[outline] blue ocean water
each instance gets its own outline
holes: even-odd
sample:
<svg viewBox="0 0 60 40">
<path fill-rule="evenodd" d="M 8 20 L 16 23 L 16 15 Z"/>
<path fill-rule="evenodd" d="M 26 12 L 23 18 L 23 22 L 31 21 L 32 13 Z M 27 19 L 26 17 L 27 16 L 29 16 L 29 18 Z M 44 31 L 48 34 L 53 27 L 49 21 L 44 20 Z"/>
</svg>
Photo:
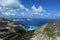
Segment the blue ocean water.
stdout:
<svg viewBox="0 0 60 40">
<path fill-rule="evenodd" d="M 23 24 L 29 27 L 29 30 L 34 30 L 38 28 L 39 27 L 40 27 L 45 24 L 51 22 L 59 20 L 60 19 L 30 19 L 32 18 L 28 19 L 27 18 L 25 19 L 20 19 L 14 22 L 16 22 L 22 24 Z"/>
</svg>

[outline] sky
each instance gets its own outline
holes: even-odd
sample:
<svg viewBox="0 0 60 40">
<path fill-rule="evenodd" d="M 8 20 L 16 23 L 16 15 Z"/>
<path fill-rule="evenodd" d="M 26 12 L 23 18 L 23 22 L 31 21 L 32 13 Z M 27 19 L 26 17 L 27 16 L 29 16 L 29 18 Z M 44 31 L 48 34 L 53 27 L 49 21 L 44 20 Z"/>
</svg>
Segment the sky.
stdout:
<svg viewBox="0 0 60 40">
<path fill-rule="evenodd" d="M 0 0 L 0 18 L 41 18 L 54 19 L 52 18 L 56 19 L 60 18 L 60 0 Z"/>
</svg>

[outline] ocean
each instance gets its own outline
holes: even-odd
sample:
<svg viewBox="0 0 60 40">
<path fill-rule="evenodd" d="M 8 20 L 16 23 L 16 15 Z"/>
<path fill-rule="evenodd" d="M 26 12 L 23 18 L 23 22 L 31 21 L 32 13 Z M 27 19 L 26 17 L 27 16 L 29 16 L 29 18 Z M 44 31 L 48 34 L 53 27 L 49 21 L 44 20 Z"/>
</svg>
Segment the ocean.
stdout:
<svg viewBox="0 0 60 40">
<path fill-rule="evenodd" d="M 20 24 L 23 24 L 29 27 L 29 30 L 34 30 L 38 28 L 47 23 L 55 21 L 58 21 L 60 19 L 37 19 L 25 18 L 26 19 L 21 19 L 13 20 L 16 22 Z"/>
</svg>

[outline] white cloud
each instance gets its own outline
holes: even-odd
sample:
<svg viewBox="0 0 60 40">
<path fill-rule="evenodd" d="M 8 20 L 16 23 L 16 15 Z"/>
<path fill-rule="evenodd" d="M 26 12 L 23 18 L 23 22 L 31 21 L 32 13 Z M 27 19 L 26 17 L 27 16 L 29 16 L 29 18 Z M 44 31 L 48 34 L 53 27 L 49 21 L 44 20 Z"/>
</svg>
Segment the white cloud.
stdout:
<svg viewBox="0 0 60 40">
<path fill-rule="evenodd" d="M 25 8 L 24 5 L 23 6 L 21 3 L 20 8 L 24 9 Z"/>
<path fill-rule="evenodd" d="M 27 8 L 24 9 L 27 11 L 29 11 L 29 9 Z"/>
<path fill-rule="evenodd" d="M 11 16 L 16 14 L 12 14 L 8 12 L 5 12 L 4 16 L 5 15 L 10 16 L 11 14 Z"/>
<path fill-rule="evenodd" d="M 58 16 L 60 16 L 60 13 L 57 13 L 59 14 L 55 14 Z"/>
<path fill-rule="evenodd" d="M 6 11 L 4 15 L 11 16 L 9 15 L 15 16 L 16 12 L 15 10 L 8 10 L 7 13 Z"/>
<path fill-rule="evenodd" d="M 1 7 L 0 8 L 0 14 L 8 16 L 12 16 L 10 15 L 15 16 L 16 14 L 16 10 L 7 8 Z"/>
<path fill-rule="evenodd" d="M 42 14 L 40 14 L 40 12 L 44 12 L 45 10 L 42 8 L 42 6 L 39 6 L 38 8 L 35 7 L 35 5 L 33 5 L 31 8 L 32 10 L 30 10 L 27 8 L 25 6 L 21 4 L 21 2 L 19 0 L 0 0 L 0 13 L 2 13 L 3 15 L 6 15 L 6 16 L 15 16 L 16 15 L 16 16 L 20 16 L 23 15 L 27 17 L 28 16 L 28 17 L 37 17 L 37 16 L 41 16 Z M 44 15 L 44 14 L 43 15 Z"/>
<path fill-rule="evenodd" d="M 18 7 L 20 3 L 18 0 L 0 0 L 0 5 L 4 7 Z"/>
<path fill-rule="evenodd" d="M 41 7 L 43 6 L 39 6 L 37 9 L 34 4 L 32 7 L 32 10 L 35 12 L 44 12 L 45 10 Z"/>
<path fill-rule="evenodd" d="M 17 11 L 15 10 L 19 9 L 22 10 L 26 10 L 26 7 L 25 9 L 24 5 L 21 4 L 19 0 L 0 0 L 0 13 L 2 13 L 4 15 L 11 16 L 12 15 L 16 15 L 15 11 L 16 13 Z M 18 9 L 15 9 L 16 8 Z M 14 9 L 14 10 L 13 11 L 13 9 Z"/>
<path fill-rule="evenodd" d="M 33 12 L 34 11 L 36 11 L 37 10 L 34 4 L 32 7 Z"/>
</svg>

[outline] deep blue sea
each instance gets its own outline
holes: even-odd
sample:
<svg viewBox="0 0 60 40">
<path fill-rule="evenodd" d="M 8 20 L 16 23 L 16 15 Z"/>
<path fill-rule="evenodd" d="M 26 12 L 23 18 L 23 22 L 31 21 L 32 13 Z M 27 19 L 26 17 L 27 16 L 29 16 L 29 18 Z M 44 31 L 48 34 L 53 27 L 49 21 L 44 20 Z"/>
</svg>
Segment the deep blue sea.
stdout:
<svg viewBox="0 0 60 40">
<path fill-rule="evenodd" d="M 29 27 L 29 30 L 34 30 L 38 28 L 47 23 L 55 21 L 58 21 L 60 19 L 34 19 L 28 18 L 30 19 L 26 18 L 25 19 L 13 20 L 16 22 L 20 24 L 23 24 Z"/>
</svg>

